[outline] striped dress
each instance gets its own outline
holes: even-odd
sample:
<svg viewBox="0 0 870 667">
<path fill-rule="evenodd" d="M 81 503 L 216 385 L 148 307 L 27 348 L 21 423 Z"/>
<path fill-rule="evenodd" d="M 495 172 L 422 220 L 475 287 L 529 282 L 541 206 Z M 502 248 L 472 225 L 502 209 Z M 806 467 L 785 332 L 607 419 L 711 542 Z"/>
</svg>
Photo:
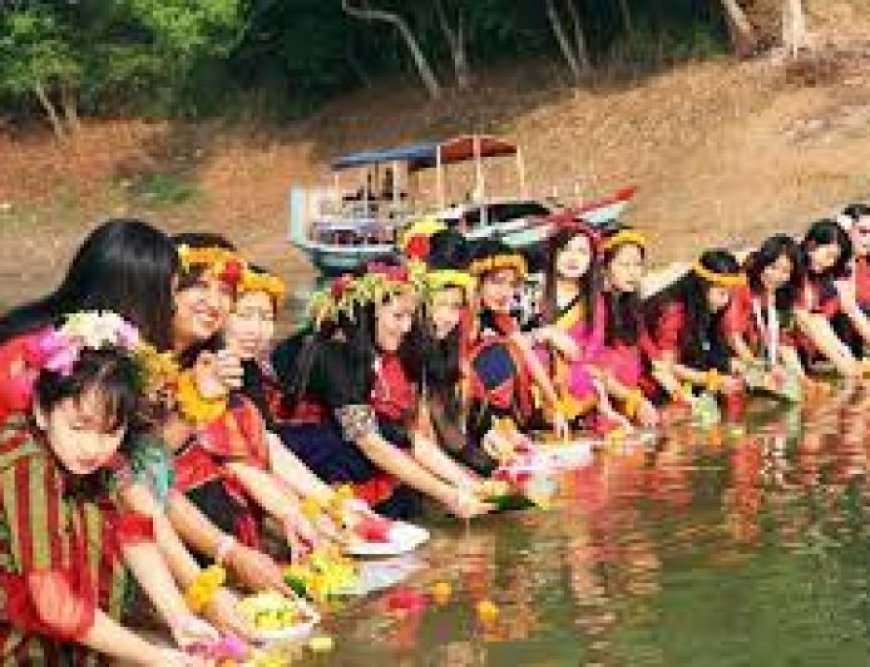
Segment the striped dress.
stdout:
<svg viewBox="0 0 870 667">
<path fill-rule="evenodd" d="M 91 665 L 104 663 L 100 656 L 75 642 L 88 634 L 98 608 L 117 621 L 121 620 L 127 589 L 127 575 L 120 558 L 120 546 L 154 539 L 150 519 L 142 515 L 121 511 L 108 490 L 98 496 L 88 495 L 82 479 L 63 471 L 38 430 L 33 428 L 25 417 L 17 415 L 8 419 L 0 431 L 0 657 L 3 665 Z"/>
</svg>

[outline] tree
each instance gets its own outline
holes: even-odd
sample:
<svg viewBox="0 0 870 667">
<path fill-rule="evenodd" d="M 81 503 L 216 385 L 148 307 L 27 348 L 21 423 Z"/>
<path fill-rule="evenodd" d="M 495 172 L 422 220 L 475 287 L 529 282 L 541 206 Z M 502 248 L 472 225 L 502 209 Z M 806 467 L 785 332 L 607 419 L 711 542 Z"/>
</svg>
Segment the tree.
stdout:
<svg viewBox="0 0 870 667">
<path fill-rule="evenodd" d="M 793 58 L 809 46 L 803 2 L 802 0 L 782 0 L 782 42 L 787 54 Z"/>
<path fill-rule="evenodd" d="M 448 18 L 444 4 L 444 0 L 435 0 L 435 8 L 439 25 L 447 41 L 453 65 L 457 86 L 461 89 L 466 89 L 470 86 L 471 75 L 466 46 L 465 18 L 461 7 L 457 12 L 456 27 L 454 28 Z"/>
<path fill-rule="evenodd" d="M 75 133 L 79 124 L 74 91 L 82 73 L 81 63 L 74 52 L 68 37 L 53 15 L 40 7 L 27 6 L 19 9 L 9 9 L 0 24 L 0 88 L 16 95 L 33 95 L 42 109 L 57 139 L 62 140 Z"/>
<path fill-rule="evenodd" d="M 578 12 L 573 0 L 564 0 L 571 20 L 571 32 L 573 40 L 569 37 L 556 6 L 556 0 L 546 0 L 545 8 L 550 25 L 562 55 L 569 67 L 575 80 L 579 79 L 590 70 L 590 61 L 586 42 Z"/>
<path fill-rule="evenodd" d="M 351 4 L 350 0 L 341 0 L 341 5 L 344 12 L 355 18 L 370 22 L 375 21 L 387 23 L 396 29 L 401 36 L 412 57 L 418 73 L 432 100 L 441 98 L 442 91 L 441 86 L 428 60 L 408 23 L 397 13 L 380 9 L 363 8 Z"/>
<path fill-rule="evenodd" d="M 736 54 L 741 57 L 748 57 L 756 52 L 759 41 L 755 31 L 745 12 L 736 0 L 721 0 L 727 23 L 733 49 Z"/>
</svg>

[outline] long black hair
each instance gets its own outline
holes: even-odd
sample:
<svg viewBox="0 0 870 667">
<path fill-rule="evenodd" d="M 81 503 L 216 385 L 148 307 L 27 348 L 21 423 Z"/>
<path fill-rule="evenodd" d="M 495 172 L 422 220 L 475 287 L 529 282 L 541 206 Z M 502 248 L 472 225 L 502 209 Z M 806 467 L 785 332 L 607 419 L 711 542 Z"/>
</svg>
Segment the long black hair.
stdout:
<svg viewBox="0 0 870 667">
<path fill-rule="evenodd" d="M 542 312 L 544 322 L 549 324 L 555 321 L 558 313 L 557 292 L 558 273 L 557 266 L 558 256 L 569 242 L 577 236 L 583 236 L 588 239 L 590 247 L 590 264 L 586 273 L 578 279 L 580 299 L 583 309 L 584 316 L 590 322 L 594 309 L 594 305 L 600 286 L 597 243 L 592 229 L 580 224 L 572 225 L 561 225 L 549 239 L 547 245 L 548 249 L 545 262 L 545 277 Z"/>
<path fill-rule="evenodd" d="M 606 319 L 605 330 L 605 344 L 609 346 L 621 344 L 636 345 L 639 341 L 642 328 L 641 305 L 641 300 L 639 292 L 625 293 L 608 289 L 602 291 Z M 601 256 L 601 270 L 603 274 L 622 248 L 632 243 L 621 243 L 611 247 L 604 247 Z M 616 226 L 605 230 L 604 240 L 610 239 L 621 231 L 630 231 L 630 227 Z M 646 254 L 646 248 L 642 245 L 637 245 L 643 258 Z"/>
<path fill-rule="evenodd" d="M 65 277 L 55 291 L 44 297 L 13 309 L 0 318 L 0 343 L 20 335 L 59 323 L 64 314 L 87 310 L 103 310 L 116 312 L 139 328 L 144 338 L 162 350 L 170 349 L 173 305 L 173 277 L 179 272 L 176 248 L 165 234 L 149 224 L 138 219 L 112 219 L 95 228 L 81 245 L 70 264 Z"/>
<path fill-rule="evenodd" d="M 849 275 L 849 267 L 853 254 L 853 245 L 847 232 L 835 220 L 823 219 L 815 222 L 810 226 L 800 245 L 803 255 L 803 265 L 808 277 L 835 280 L 843 278 Z M 812 274 L 811 263 L 809 257 L 809 252 L 817 247 L 830 244 L 837 244 L 840 249 L 840 254 L 835 264 L 821 275 Z"/>
<path fill-rule="evenodd" d="M 185 232 L 174 235 L 171 239 L 176 249 L 182 246 L 186 246 L 192 249 L 215 248 L 236 252 L 236 246 L 221 234 L 209 232 Z M 218 332 L 207 340 L 196 343 L 178 354 L 179 363 L 182 368 L 188 368 L 193 365 L 201 352 L 206 351 L 216 352 L 224 347 L 224 339 L 223 332 Z M 197 284 L 207 270 L 208 266 L 198 265 L 179 272 L 178 291 L 183 291 Z"/>
<path fill-rule="evenodd" d="M 714 313 L 710 309 L 708 299 L 708 290 L 715 285 L 691 269 L 690 271 L 671 285 L 654 296 L 645 304 L 644 311 L 645 320 L 649 329 L 653 329 L 661 316 L 665 307 L 675 302 L 682 304 L 685 314 L 685 325 L 680 335 L 679 348 L 682 361 L 688 365 L 698 368 L 718 367 L 722 359 L 712 359 L 711 355 L 728 349 L 719 322 L 725 310 Z M 718 274 L 736 274 L 740 272 L 740 265 L 732 253 L 723 249 L 706 250 L 698 261 L 703 268 Z"/>
<path fill-rule="evenodd" d="M 788 282 L 776 290 L 775 297 L 775 306 L 782 315 L 791 313 L 800 293 L 804 278 L 803 262 L 800 248 L 796 241 L 786 234 L 776 234 L 767 239 L 747 257 L 744 267 L 750 290 L 755 294 L 763 293 L 765 289 L 762 283 L 762 273 L 782 257 L 787 257 L 792 265 L 792 272 Z"/>
<path fill-rule="evenodd" d="M 848 217 L 854 222 L 856 222 L 862 217 L 866 217 L 870 216 L 870 205 L 863 203 L 854 203 L 845 207 L 842 214 Z"/>
<path fill-rule="evenodd" d="M 378 354 L 376 343 L 376 308 L 374 303 L 355 304 L 351 314 L 341 312 L 334 321 L 324 321 L 319 328 L 308 327 L 277 346 L 273 359 L 275 369 L 282 381 L 285 404 L 292 409 L 305 395 L 317 357 L 330 342 L 339 342 L 343 348 L 348 368 L 349 380 L 355 386 L 369 389 L 374 381 L 375 371 L 374 367 Z M 420 382 L 423 366 L 423 353 L 420 336 L 421 325 L 415 322 L 411 330 L 404 338 L 397 352 L 404 371 L 409 380 L 416 383 Z M 398 256 L 390 254 L 373 259 L 371 263 L 401 268 L 402 262 Z M 368 263 L 355 271 L 353 277 L 361 277 L 367 273 Z"/>
</svg>

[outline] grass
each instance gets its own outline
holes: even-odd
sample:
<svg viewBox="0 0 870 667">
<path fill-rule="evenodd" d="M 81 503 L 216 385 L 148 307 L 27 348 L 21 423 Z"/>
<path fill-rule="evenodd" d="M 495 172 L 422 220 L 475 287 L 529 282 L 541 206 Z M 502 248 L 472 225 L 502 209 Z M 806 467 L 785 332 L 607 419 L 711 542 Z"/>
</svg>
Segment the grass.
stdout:
<svg viewBox="0 0 870 667">
<path fill-rule="evenodd" d="M 163 172 L 155 172 L 139 175 L 130 180 L 122 182 L 121 186 L 127 190 L 131 203 L 158 208 L 178 206 L 192 202 L 200 198 L 202 194 L 193 179 L 181 173 Z"/>
</svg>

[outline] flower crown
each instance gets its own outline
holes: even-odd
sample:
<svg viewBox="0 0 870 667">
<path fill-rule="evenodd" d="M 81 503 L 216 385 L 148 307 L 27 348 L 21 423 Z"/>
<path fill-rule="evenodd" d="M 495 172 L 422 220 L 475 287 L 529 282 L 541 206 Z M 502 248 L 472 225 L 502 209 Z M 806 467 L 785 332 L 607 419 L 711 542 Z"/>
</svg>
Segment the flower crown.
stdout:
<svg viewBox="0 0 870 667">
<path fill-rule="evenodd" d="M 718 273 L 706 268 L 701 264 L 700 260 L 696 260 L 692 267 L 692 271 L 700 278 L 711 284 L 727 288 L 743 286 L 747 284 L 746 275 L 740 272 L 736 273 Z"/>
<path fill-rule="evenodd" d="M 457 287 L 462 289 L 467 293 L 473 291 L 476 285 L 476 279 L 469 272 L 452 269 L 436 269 L 426 273 L 425 280 L 425 285 L 428 295 L 448 288 Z"/>
<path fill-rule="evenodd" d="M 366 265 L 366 274 L 356 277 L 346 274 L 335 279 L 328 289 L 320 291 L 312 297 L 309 309 L 309 315 L 318 329 L 326 321 L 336 322 L 341 314 L 353 321 L 356 306 L 364 306 L 372 303 L 379 304 L 383 303 L 389 298 L 408 290 L 421 291 L 421 285 L 425 269 L 420 262 L 411 262 L 406 266 L 394 266 L 378 262 L 372 262 Z"/>
<path fill-rule="evenodd" d="M 176 249 L 181 265 L 182 270 L 186 273 L 190 272 L 193 267 L 200 266 L 205 266 L 208 274 L 224 282 L 237 286 L 241 280 L 246 269 L 246 263 L 236 252 L 224 248 L 216 247 L 193 248 L 183 243 Z"/>
<path fill-rule="evenodd" d="M 160 353 L 151 345 L 143 341 L 137 328 L 112 311 L 86 311 L 67 315 L 63 325 L 46 331 L 36 339 L 32 353 L 37 366 L 41 369 L 54 372 L 64 377 L 71 375 L 84 350 L 118 349 L 128 354 L 136 365 L 140 376 L 141 390 L 147 392 L 157 390 L 174 381 L 178 371 L 171 353 Z"/>
<path fill-rule="evenodd" d="M 512 253 L 510 254 L 500 254 L 479 259 L 472 261 L 468 271 L 472 276 L 479 277 L 491 272 L 506 269 L 513 269 L 522 279 L 526 276 L 528 272 L 527 262 L 522 255 Z"/>
<path fill-rule="evenodd" d="M 278 277 L 274 275 L 266 273 L 253 271 L 246 267 L 238 284 L 238 290 L 240 294 L 255 292 L 265 292 L 277 301 L 281 301 L 286 294 L 287 289 L 284 281 Z"/>
<path fill-rule="evenodd" d="M 611 250 L 618 246 L 629 244 L 633 244 L 645 249 L 647 244 L 647 240 L 646 236 L 637 230 L 629 229 L 621 229 L 603 240 L 600 245 L 602 251 L 606 251 Z"/>
</svg>

